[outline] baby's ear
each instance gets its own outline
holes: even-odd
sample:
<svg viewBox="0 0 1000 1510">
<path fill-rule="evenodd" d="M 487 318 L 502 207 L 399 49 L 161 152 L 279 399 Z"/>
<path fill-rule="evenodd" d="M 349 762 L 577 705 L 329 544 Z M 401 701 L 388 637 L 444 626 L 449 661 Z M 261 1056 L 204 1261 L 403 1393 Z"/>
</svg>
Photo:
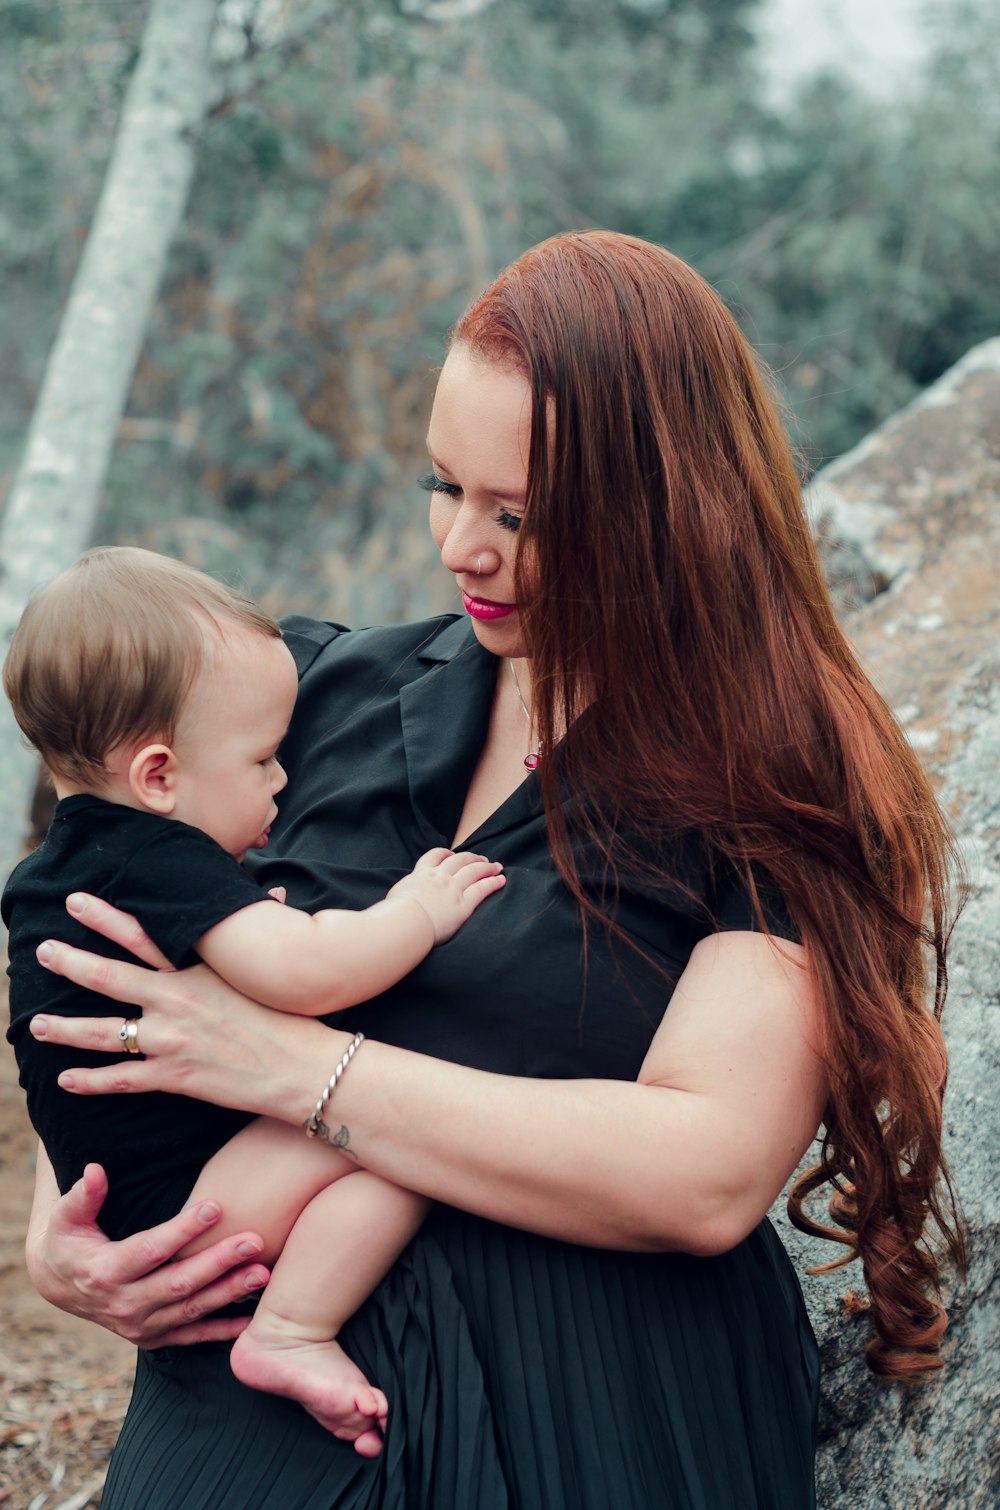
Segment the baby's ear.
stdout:
<svg viewBox="0 0 1000 1510">
<path fill-rule="evenodd" d="M 176 802 L 177 760 L 172 748 L 164 744 L 156 743 L 143 746 L 133 757 L 128 770 L 129 787 L 136 801 L 145 809 L 163 816 L 171 816 Z"/>
</svg>

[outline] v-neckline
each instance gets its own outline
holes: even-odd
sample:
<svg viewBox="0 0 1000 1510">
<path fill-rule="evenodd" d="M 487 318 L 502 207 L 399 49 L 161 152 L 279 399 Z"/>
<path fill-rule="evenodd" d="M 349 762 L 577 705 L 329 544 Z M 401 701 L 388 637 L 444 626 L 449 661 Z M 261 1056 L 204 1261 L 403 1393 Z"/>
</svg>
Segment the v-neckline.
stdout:
<svg viewBox="0 0 1000 1510">
<path fill-rule="evenodd" d="M 497 658 L 479 643 L 466 619 L 453 621 L 418 653 L 421 660 L 429 664 L 427 673 L 400 689 L 400 713 L 411 803 L 428 848 L 437 845 L 451 846 L 464 810 L 467 794 L 487 737 L 497 673 Z M 538 785 L 531 771 L 504 801 L 461 841 L 463 848 L 475 847 L 521 818 Z"/>
</svg>

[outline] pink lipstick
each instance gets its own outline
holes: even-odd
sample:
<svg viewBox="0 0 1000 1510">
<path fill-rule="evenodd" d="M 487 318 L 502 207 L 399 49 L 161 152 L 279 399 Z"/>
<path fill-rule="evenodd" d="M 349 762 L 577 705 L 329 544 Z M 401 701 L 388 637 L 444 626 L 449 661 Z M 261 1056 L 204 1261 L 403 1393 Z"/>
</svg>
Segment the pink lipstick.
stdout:
<svg viewBox="0 0 1000 1510">
<path fill-rule="evenodd" d="M 462 595 L 464 607 L 471 617 L 481 621 L 487 621 L 498 620 L 509 616 L 517 611 L 516 603 L 500 603 L 481 598 L 472 597 L 463 590 Z"/>
</svg>

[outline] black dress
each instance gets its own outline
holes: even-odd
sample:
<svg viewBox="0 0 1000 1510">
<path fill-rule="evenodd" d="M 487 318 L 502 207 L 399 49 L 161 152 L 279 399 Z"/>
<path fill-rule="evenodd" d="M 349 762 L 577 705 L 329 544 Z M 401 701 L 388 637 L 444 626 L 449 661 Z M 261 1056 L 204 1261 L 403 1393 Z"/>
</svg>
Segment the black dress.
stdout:
<svg viewBox="0 0 1000 1510">
<path fill-rule="evenodd" d="M 768 1222 L 720 1258 L 607 1252 L 538 1237 L 438 1205 L 400 1260 L 343 1332 L 340 1340 L 390 1400 L 389 1427 L 381 1458 L 365 1462 L 292 1403 L 247 1390 L 232 1378 L 223 1344 L 140 1354 L 135 1393 L 109 1474 L 102 1510 L 518 1510 L 804 1510 L 814 1505 L 813 1462 L 818 1377 L 816 1349 L 792 1267 Z M 285 630 L 304 677 L 284 757 L 290 778 L 278 826 L 257 873 L 264 885 L 284 884 L 296 905 L 364 906 L 380 898 L 424 849 L 451 841 L 485 734 L 497 667 L 463 621 L 448 618 L 402 629 L 346 633 L 311 621 L 293 620 Z M 504 862 L 508 885 L 398 987 L 336 1020 L 375 1038 L 494 1072 L 550 1078 L 635 1078 L 670 994 L 661 972 L 592 932 L 585 980 L 577 910 L 552 869 L 535 781 L 530 777 L 465 844 Z M 747 896 L 692 844 L 677 859 L 678 886 L 654 891 L 637 884 L 622 893 L 618 921 L 676 975 L 699 938 L 716 929 L 754 927 Z M 789 932 L 776 904 L 774 931 Z"/>
</svg>

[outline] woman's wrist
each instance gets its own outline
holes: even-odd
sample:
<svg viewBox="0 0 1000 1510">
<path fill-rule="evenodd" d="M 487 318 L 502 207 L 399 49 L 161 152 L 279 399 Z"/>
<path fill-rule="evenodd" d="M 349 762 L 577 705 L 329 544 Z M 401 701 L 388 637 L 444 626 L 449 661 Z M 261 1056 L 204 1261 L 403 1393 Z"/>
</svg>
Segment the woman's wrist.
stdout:
<svg viewBox="0 0 1000 1510">
<path fill-rule="evenodd" d="M 358 1032 L 336 1064 L 332 1073 L 322 1090 L 314 1108 L 304 1125 L 307 1136 L 312 1137 L 319 1136 L 328 1142 L 332 1142 L 330 1128 L 325 1120 L 330 1102 L 358 1049 L 364 1041 L 365 1034 Z"/>
<path fill-rule="evenodd" d="M 253 1102 L 246 1109 L 305 1129 L 326 1089 L 357 1035 L 308 1018 L 290 1018 L 285 1014 L 269 1013 L 269 1042 L 260 1046 L 256 1059 L 264 1065 L 264 1074 L 259 1074 L 256 1067 L 250 1072 L 247 1099 Z"/>
<path fill-rule="evenodd" d="M 237 1063 L 221 1073 L 231 1097 L 230 1104 L 238 1103 L 242 1109 L 302 1128 L 314 1111 L 323 1088 L 355 1035 L 308 1018 L 292 1018 L 284 1014 L 269 1012 L 263 1041 L 258 1035 L 252 1063 Z M 207 1099 L 220 1099 L 207 1084 L 203 1087 L 195 1083 L 194 1093 Z"/>
</svg>

